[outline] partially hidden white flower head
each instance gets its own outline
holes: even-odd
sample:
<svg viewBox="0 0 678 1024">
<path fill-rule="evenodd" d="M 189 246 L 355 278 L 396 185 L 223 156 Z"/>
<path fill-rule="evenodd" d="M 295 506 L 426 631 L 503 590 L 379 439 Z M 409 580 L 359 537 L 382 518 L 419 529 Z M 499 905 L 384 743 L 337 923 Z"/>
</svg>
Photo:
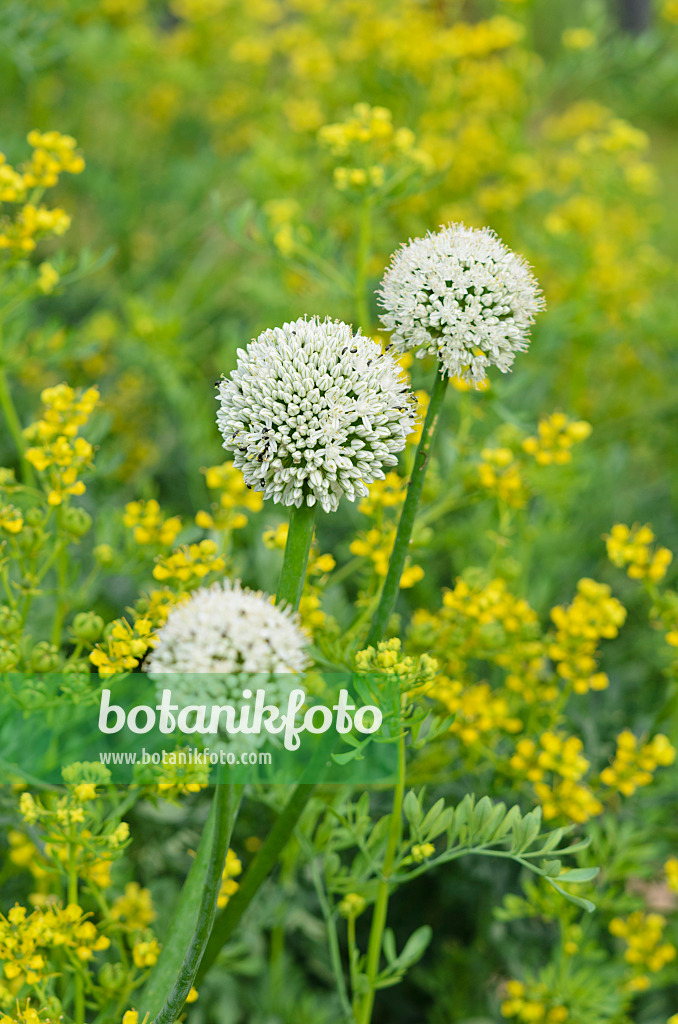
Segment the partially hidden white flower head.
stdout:
<svg viewBox="0 0 678 1024">
<path fill-rule="evenodd" d="M 378 293 L 384 311 L 381 318 L 385 327 L 393 332 L 391 340 L 398 352 L 417 348 L 416 356 L 436 355 L 443 371 L 476 386 L 485 380 L 487 367 L 494 365 L 503 373 L 510 369 L 516 353 L 527 349 L 529 330 L 537 313 L 546 306 L 539 286 L 527 262 L 508 248 L 490 228 L 476 229 L 453 223 L 421 238 L 411 240 L 394 253 Z"/>
<path fill-rule="evenodd" d="M 157 633 L 158 644 L 148 657 L 145 668 L 155 682 L 159 701 L 164 689 L 170 690 L 173 704 L 181 708 L 200 706 L 231 706 L 238 717 L 241 707 L 252 702 L 251 698 L 258 688 L 265 689 L 266 703 L 284 708 L 308 661 L 306 649 L 310 639 L 299 624 L 298 616 L 286 607 L 272 604 L 266 594 L 242 588 L 239 581 L 225 581 L 193 592 L 188 600 L 171 608 L 165 625 Z M 259 746 L 267 740 L 265 731 L 244 736 L 223 733 L 223 723 L 219 723 L 221 738 L 231 748 Z"/>
<path fill-rule="evenodd" d="M 305 651 L 309 638 L 299 624 L 297 615 L 284 606 L 273 605 L 268 595 L 242 587 L 239 581 L 232 582 L 227 580 L 194 591 L 189 599 L 171 608 L 166 622 L 157 634 L 157 645 L 147 659 L 147 671 L 153 676 L 164 673 L 222 673 L 269 674 L 302 671 L 307 663 Z"/>
<path fill-rule="evenodd" d="M 372 339 L 356 333 L 345 322 L 304 318 L 265 331 L 244 350 L 239 350 L 236 370 L 219 384 L 217 421 L 225 448 L 234 452 L 234 465 L 241 468 L 246 485 L 285 505 L 319 504 L 327 511 L 335 511 L 342 496 L 351 500 L 368 495 L 367 485 L 385 476 L 384 469 L 394 466 L 416 421 L 417 404 L 400 365 Z"/>
</svg>

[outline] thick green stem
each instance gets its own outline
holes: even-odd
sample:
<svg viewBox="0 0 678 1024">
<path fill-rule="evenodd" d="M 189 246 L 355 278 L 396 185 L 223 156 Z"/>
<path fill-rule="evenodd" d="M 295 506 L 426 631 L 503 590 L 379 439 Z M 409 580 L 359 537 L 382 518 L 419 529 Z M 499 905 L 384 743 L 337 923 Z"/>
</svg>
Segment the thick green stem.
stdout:
<svg viewBox="0 0 678 1024">
<path fill-rule="evenodd" d="M 229 900 L 228 904 L 218 917 L 200 965 L 198 980 L 199 982 L 213 963 L 224 945 L 230 938 L 259 889 L 274 868 L 280 854 L 287 843 L 302 813 L 315 789 L 313 784 L 299 784 L 294 790 L 288 802 L 278 816 L 264 843 L 260 848 L 250 865 L 237 891 Z"/>
<path fill-rule="evenodd" d="M 35 480 L 32 466 L 25 459 L 26 446 L 20 421 L 14 404 L 4 368 L 0 366 L 0 406 L 16 448 L 20 461 L 23 481 L 30 486 L 34 486 Z"/>
<path fill-rule="evenodd" d="M 318 784 L 322 779 L 335 742 L 333 734 L 328 732 L 314 753 L 301 778 L 284 807 L 278 815 L 270 831 L 244 876 L 239 888 L 218 916 L 200 966 L 198 981 L 202 979 L 217 957 L 223 946 L 231 937 L 248 907 L 272 871 L 281 853 L 291 836 Z"/>
<path fill-rule="evenodd" d="M 225 862 L 233 826 L 237 813 L 242 787 L 237 787 L 219 777 L 215 790 L 215 809 L 213 841 L 200 904 L 196 928 L 190 941 L 173 987 L 165 1003 L 155 1018 L 153 1024 L 174 1024 L 182 1011 L 187 997 L 193 985 L 214 924 Z"/>
<path fill-rule="evenodd" d="M 448 374 L 442 375 L 437 367 L 429 405 L 410 479 L 387 572 L 378 606 L 373 618 L 367 641 L 368 645 L 374 645 L 383 638 L 395 606 L 406 560 L 414 524 L 428 466 L 429 456 L 439 419 L 440 412 L 448 383 Z"/>
<path fill-rule="evenodd" d="M 299 606 L 304 584 L 309 554 L 313 535 L 316 511 L 316 505 L 310 506 L 304 502 L 299 508 L 293 506 L 290 514 L 289 527 L 283 562 L 276 597 L 276 603 L 283 603 L 296 610 Z"/>
<path fill-rule="evenodd" d="M 402 827 L 402 812 L 405 788 L 405 737 L 403 732 L 400 737 L 398 751 L 398 777 L 394 793 L 386 849 L 372 919 L 367 950 L 366 967 L 365 971 L 369 988 L 361 1002 L 356 1017 L 356 1024 L 370 1024 L 371 1020 L 376 990 L 375 986 L 379 971 L 384 930 L 386 925 L 390 890 L 390 878 L 401 837 Z"/>
</svg>

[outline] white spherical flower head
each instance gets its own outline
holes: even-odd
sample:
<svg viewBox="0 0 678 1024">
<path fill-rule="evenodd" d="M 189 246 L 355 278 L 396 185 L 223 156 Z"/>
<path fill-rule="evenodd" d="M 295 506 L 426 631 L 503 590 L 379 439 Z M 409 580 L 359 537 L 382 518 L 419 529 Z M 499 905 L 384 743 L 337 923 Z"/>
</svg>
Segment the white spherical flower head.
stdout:
<svg viewBox="0 0 678 1024">
<path fill-rule="evenodd" d="M 264 332 L 244 350 L 238 350 L 237 369 L 219 385 L 217 422 L 224 439 L 223 447 L 234 452 L 234 464 L 242 470 L 246 484 L 276 502 L 295 506 L 319 504 L 327 511 L 335 511 L 342 495 L 352 500 L 367 495 L 367 485 L 385 476 L 385 469 L 394 466 L 416 421 L 416 402 L 399 364 L 372 339 L 356 333 L 345 323 L 314 318 L 298 320 Z"/>
<path fill-rule="evenodd" d="M 147 658 L 147 669 L 151 675 L 167 672 L 271 674 L 302 671 L 307 661 L 305 649 L 309 639 L 298 623 L 298 616 L 286 607 L 272 604 L 268 595 L 241 587 L 240 582 L 223 581 L 194 591 L 188 600 L 172 608 L 164 625 L 157 634 L 157 645 Z"/>
<path fill-rule="evenodd" d="M 457 376 L 476 387 L 485 380 L 487 367 L 494 364 L 502 372 L 509 371 L 516 353 L 528 348 L 529 329 L 537 314 L 545 305 L 539 286 L 527 262 L 508 248 L 490 228 L 476 229 L 459 224 L 451 224 L 402 246 L 394 255 L 382 281 L 379 296 L 383 310 L 382 323 L 392 333 L 392 342 L 398 351 L 417 349 L 417 357 L 433 354 L 439 359 L 442 372 Z"/>
<path fill-rule="evenodd" d="M 237 720 L 243 703 L 254 704 L 255 691 L 259 688 L 265 689 L 266 703 L 279 706 L 284 714 L 291 689 L 299 685 L 298 674 L 307 666 L 306 648 L 310 639 L 299 624 L 298 616 L 287 608 L 272 604 L 266 594 L 242 588 L 239 582 L 225 581 L 193 592 L 188 600 L 172 608 L 165 624 L 157 633 L 158 644 L 148 657 L 145 668 L 156 684 L 159 701 L 165 688 L 171 691 L 173 704 L 181 708 L 207 705 L 206 722 L 210 721 L 211 707 L 228 705 L 234 708 Z M 267 732 L 229 737 L 230 746 L 236 746 L 246 741 L 252 746 L 266 742 Z"/>
</svg>

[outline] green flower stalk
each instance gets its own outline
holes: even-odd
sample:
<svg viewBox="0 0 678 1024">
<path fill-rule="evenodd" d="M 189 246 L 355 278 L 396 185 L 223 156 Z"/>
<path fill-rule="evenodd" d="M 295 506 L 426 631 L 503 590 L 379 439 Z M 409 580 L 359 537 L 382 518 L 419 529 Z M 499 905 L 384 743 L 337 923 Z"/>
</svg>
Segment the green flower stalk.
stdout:
<svg viewBox="0 0 678 1024">
<path fill-rule="evenodd" d="M 195 980 L 200 963 L 209 939 L 217 912 L 217 904 L 228 847 L 240 800 L 242 788 L 228 783 L 224 775 L 225 767 L 220 771 L 215 790 L 211 849 L 202 881 L 202 891 L 195 930 L 191 937 L 173 985 L 162 1007 L 153 1019 L 153 1024 L 174 1024 L 181 1013 Z"/>
<path fill-rule="evenodd" d="M 438 362 L 426 418 L 418 446 L 386 576 L 367 639 L 368 645 L 376 645 L 385 635 L 396 601 L 450 373 L 477 387 L 486 380 L 485 368 L 493 364 L 506 373 L 516 354 L 528 345 L 528 329 L 544 301 L 527 263 L 510 251 L 489 229 L 477 230 L 454 224 L 424 238 L 414 240 L 396 252 L 381 284 L 380 298 L 385 311 L 381 320 L 392 332 L 392 342 L 400 352 L 416 348 L 418 357 L 433 353 Z M 398 778 L 394 792 L 386 850 L 371 923 L 366 965 L 368 989 L 358 1005 L 356 1024 L 371 1024 L 390 890 L 390 876 L 401 835 L 406 763 L 405 735 L 399 741 Z"/>
<path fill-rule="evenodd" d="M 276 596 L 276 603 L 286 605 L 296 611 L 299 605 L 303 590 L 310 549 L 312 541 L 317 508 L 304 503 L 298 507 L 293 507 L 290 513 L 289 528 Z"/>
<path fill-rule="evenodd" d="M 428 466 L 430 453 L 436 433 L 448 381 L 448 376 L 437 370 L 421 438 L 418 446 L 386 576 L 367 640 L 367 644 L 373 646 L 384 637 L 398 596 L 400 581 L 405 565 L 415 520 Z"/>
</svg>

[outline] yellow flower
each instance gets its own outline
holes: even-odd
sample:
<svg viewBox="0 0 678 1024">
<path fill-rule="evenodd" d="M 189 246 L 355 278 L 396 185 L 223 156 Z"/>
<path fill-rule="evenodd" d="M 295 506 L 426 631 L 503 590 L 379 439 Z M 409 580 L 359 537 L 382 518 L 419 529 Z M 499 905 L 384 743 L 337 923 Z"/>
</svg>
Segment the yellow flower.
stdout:
<svg viewBox="0 0 678 1024">
<path fill-rule="evenodd" d="M 537 435 L 524 440 L 522 446 L 524 451 L 535 458 L 538 465 L 565 464 L 571 460 L 571 449 L 573 445 L 587 439 L 591 432 L 591 425 L 585 421 L 572 421 L 565 415 L 558 412 L 540 420 Z"/>
<path fill-rule="evenodd" d="M 154 966 L 158 959 L 161 949 L 160 945 L 156 939 L 146 941 L 139 941 L 134 944 L 132 951 L 132 955 L 135 966 L 139 968 L 145 968 Z"/>
<path fill-rule="evenodd" d="M 204 540 L 197 543 L 183 546 L 175 550 L 168 556 L 157 558 L 153 573 L 154 578 L 160 581 L 175 580 L 182 584 L 192 584 L 202 579 L 211 572 L 216 572 L 224 570 L 226 566 L 226 559 L 217 553 L 218 549 L 216 542 L 209 540 Z"/>
<path fill-rule="evenodd" d="M 226 906 L 231 896 L 239 889 L 239 885 L 234 879 L 242 873 L 242 866 L 241 862 L 233 850 L 229 849 L 227 854 L 219 893 L 217 901 L 217 905 L 220 909 Z"/>
<path fill-rule="evenodd" d="M 147 501 L 139 500 L 130 502 L 126 505 L 123 520 L 125 526 L 133 531 L 134 540 L 139 545 L 154 545 L 171 546 L 174 542 L 181 529 L 181 520 L 179 516 L 167 518 L 162 511 L 159 504 L 154 498 Z"/>
<path fill-rule="evenodd" d="M 39 272 L 38 280 L 37 284 L 39 289 L 43 294 L 47 294 L 51 293 L 61 277 L 49 262 L 42 262 L 38 268 Z"/>
<path fill-rule="evenodd" d="M 673 558 L 672 552 L 664 547 L 652 547 L 655 537 L 649 525 L 640 526 L 636 524 L 632 527 L 622 524 L 614 524 L 609 535 L 605 536 L 608 558 L 617 567 L 626 567 L 628 576 L 633 579 L 646 579 L 654 583 L 662 581 Z"/>
<path fill-rule="evenodd" d="M 675 763 L 676 751 L 666 736 L 660 733 L 655 735 L 652 740 L 644 744 L 640 744 L 635 735 L 629 730 L 625 730 L 617 736 L 617 749 L 611 765 L 603 770 L 600 777 L 602 784 L 617 789 L 623 796 L 632 796 L 638 788 L 648 785 L 653 781 L 653 774 L 660 766 L 665 767 Z"/>
</svg>

